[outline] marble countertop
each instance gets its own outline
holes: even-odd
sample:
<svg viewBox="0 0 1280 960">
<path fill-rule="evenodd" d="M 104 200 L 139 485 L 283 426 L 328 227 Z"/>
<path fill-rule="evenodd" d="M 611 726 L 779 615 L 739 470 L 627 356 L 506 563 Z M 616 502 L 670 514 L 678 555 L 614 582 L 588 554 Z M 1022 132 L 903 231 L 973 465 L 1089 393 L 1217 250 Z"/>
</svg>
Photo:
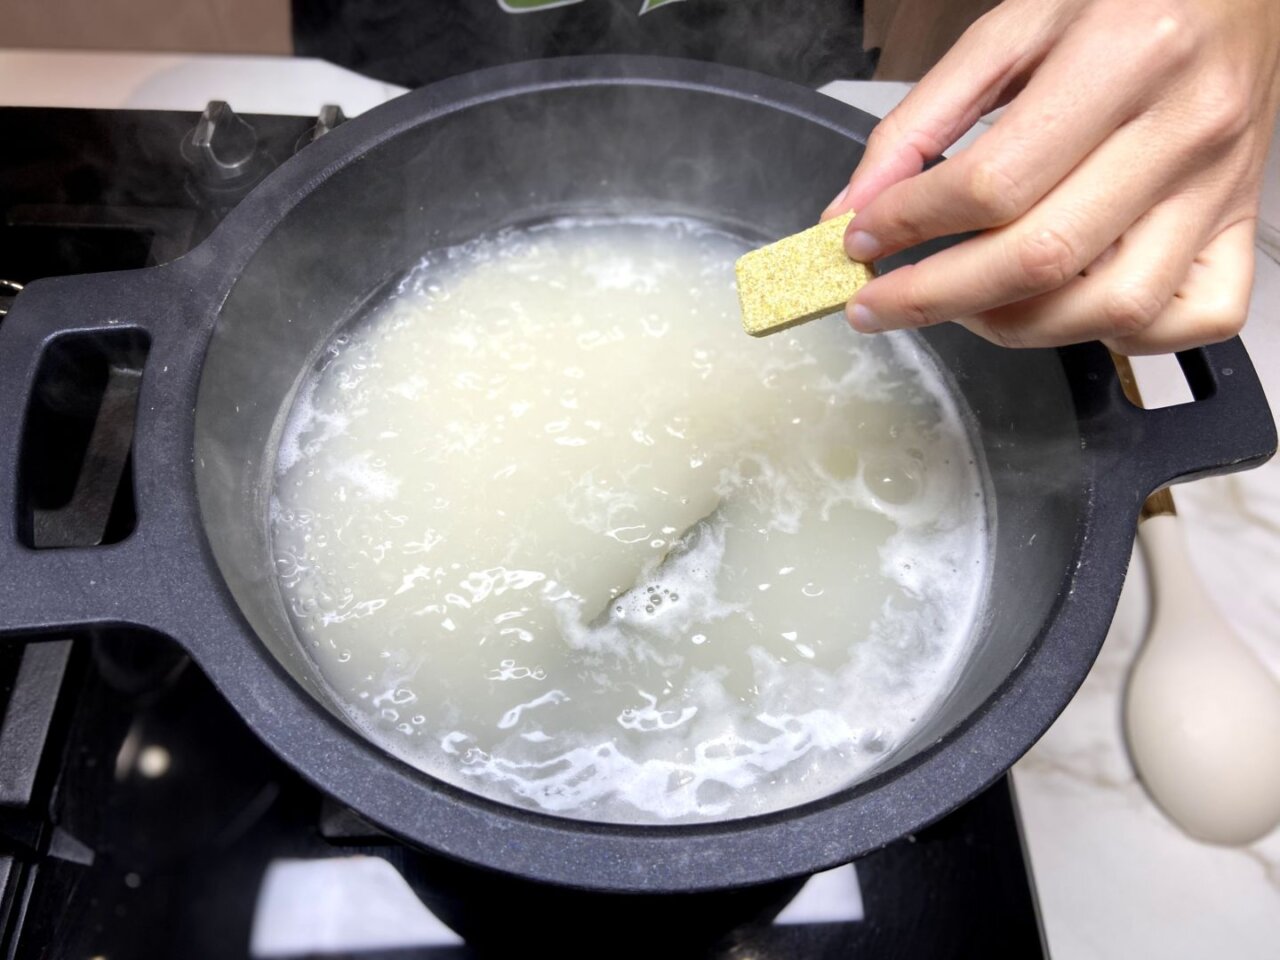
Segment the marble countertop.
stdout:
<svg viewBox="0 0 1280 960">
<path fill-rule="evenodd" d="M 1134 558 L 1113 627 L 1089 679 L 1056 724 L 1013 770 L 1050 953 L 1057 960 L 1150 957 L 1173 960 L 1219 956 L 1248 960 L 1276 957 L 1280 936 L 1280 830 L 1249 847 L 1223 850 L 1181 835 L 1152 805 L 1135 779 L 1124 750 L 1120 724 L 1120 690 L 1146 626 L 1150 595 L 1140 555 Z M 398 94 L 401 89 L 309 59 L 0 50 L 0 104 L 198 110 L 214 96 L 245 112 L 310 114 L 326 103 L 338 103 L 351 116 Z M 1274 672 L 1280 668 L 1280 459 L 1254 471 L 1180 486 L 1175 494 L 1194 563 L 1210 594 L 1238 634 Z M 1280 409 L 1280 268 L 1274 258 L 1280 233 L 1280 151 L 1273 140 L 1264 199 L 1257 279 L 1244 338 L 1275 410 Z M 1178 402 L 1187 392 L 1172 357 L 1135 363 L 1139 384 L 1150 406 Z M 905 84 L 839 82 L 823 91 L 880 116 L 910 89 Z"/>
</svg>

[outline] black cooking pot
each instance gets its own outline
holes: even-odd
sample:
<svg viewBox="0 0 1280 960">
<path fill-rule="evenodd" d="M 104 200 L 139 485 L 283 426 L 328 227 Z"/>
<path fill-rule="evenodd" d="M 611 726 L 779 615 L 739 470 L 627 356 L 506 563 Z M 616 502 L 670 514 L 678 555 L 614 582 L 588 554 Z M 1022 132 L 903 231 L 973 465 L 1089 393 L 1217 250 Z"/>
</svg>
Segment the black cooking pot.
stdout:
<svg viewBox="0 0 1280 960">
<path fill-rule="evenodd" d="M 0 459 L 6 503 L 0 514 L 0 630 L 11 635 L 138 626 L 176 638 L 262 739 L 313 783 L 401 838 L 448 856 L 526 878 L 603 891 L 691 891 L 740 886 L 806 873 L 853 859 L 946 814 L 1000 775 L 1035 741 L 1078 689 L 1107 630 L 1126 568 L 1140 504 L 1148 493 L 1168 483 L 1253 466 L 1273 453 L 1277 438 L 1259 382 L 1238 339 L 1179 355 L 1196 402 L 1148 413 L 1125 402 L 1107 354 L 1098 344 L 1053 351 L 1007 351 L 947 324 L 921 333 L 968 408 L 990 472 L 995 519 L 993 585 L 979 641 L 955 689 L 918 735 L 871 779 L 827 798 L 768 816 L 699 826 L 631 827 L 574 822 L 506 806 L 447 786 L 382 752 L 343 721 L 293 632 L 278 591 L 268 542 L 267 503 L 279 425 L 298 381 L 327 339 L 378 289 L 426 252 L 508 225 L 566 213 L 674 213 L 711 219 L 746 234 L 774 238 L 809 225 L 858 160 L 874 118 L 809 90 L 731 68 L 662 59 L 590 58 L 529 63 L 458 77 L 405 96 L 329 133 L 267 178 L 204 243 L 177 262 L 146 270 L 37 282 L 21 295 L 0 330 Z M 132 535 L 108 547 L 37 550 L 15 498 L 22 490 L 22 425 L 39 364 L 76 337 L 146 355 L 133 446 L 137 523 Z"/>
</svg>

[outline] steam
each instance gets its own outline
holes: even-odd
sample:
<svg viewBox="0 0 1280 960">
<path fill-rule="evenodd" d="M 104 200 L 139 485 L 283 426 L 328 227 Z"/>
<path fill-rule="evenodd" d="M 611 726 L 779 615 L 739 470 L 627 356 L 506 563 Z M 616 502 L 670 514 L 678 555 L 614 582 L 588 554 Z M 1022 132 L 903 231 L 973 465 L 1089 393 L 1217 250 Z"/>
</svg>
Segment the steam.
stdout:
<svg viewBox="0 0 1280 960">
<path fill-rule="evenodd" d="M 529 60 L 588 54 L 643 54 L 711 61 L 750 69 L 815 87 L 836 79 L 869 79 L 876 62 L 862 50 L 862 6 L 852 0 L 807 0 L 803 4 L 764 0 L 494 0 L 462 6 L 394 1 L 389 3 L 345 5 L 340 18 L 322 5 L 296 16 L 294 27 L 297 54 L 320 57 L 380 79 L 412 87 L 486 67 Z"/>
</svg>

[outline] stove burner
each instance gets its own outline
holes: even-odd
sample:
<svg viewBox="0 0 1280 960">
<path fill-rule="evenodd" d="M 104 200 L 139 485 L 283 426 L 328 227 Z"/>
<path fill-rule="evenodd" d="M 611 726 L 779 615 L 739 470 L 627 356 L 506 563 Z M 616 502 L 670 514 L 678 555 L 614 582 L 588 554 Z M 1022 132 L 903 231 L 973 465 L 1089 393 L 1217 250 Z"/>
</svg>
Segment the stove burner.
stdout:
<svg viewBox="0 0 1280 960">
<path fill-rule="evenodd" d="M 296 146 L 298 150 L 311 143 L 346 121 L 346 117 L 341 107 L 336 105 L 324 105 L 319 112 L 316 123 L 311 129 L 300 138 Z"/>
<path fill-rule="evenodd" d="M 0 319 L 6 316 L 15 297 L 24 289 L 24 285 L 15 281 L 0 278 Z"/>
<path fill-rule="evenodd" d="M 183 155 L 195 169 L 198 177 L 207 182 L 224 182 L 244 179 L 252 174 L 256 159 L 260 160 L 257 150 L 258 143 L 257 136 L 250 124 L 235 114 L 225 101 L 210 101 L 190 137 L 182 142 Z"/>
</svg>

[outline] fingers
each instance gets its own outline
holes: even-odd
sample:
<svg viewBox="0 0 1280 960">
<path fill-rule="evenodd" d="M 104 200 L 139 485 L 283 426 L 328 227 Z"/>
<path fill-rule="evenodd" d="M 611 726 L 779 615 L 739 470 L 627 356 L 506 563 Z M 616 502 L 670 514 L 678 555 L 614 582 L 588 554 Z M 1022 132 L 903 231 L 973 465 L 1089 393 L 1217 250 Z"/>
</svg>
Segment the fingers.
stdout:
<svg viewBox="0 0 1280 960">
<path fill-rule="evenodd" d="M 1174 298 L 1208 238 L 1209 226 L 1205 224 L 1200 204 L 1182 197 L 1158 204 L 1080 275 L 1056 291 L 959 321 L 966 327 L 987 339 L 1006 346 L 1045 347 L 1097 339 L 1122 338 L 1140 335 L 1154 324 Z"/>
<path fill-rule="evenodd" d="M 1216 235 L 1194 261 L 1175 295 L 1155 320 L 1139 333 L 1107 339 L 1106 344 L 1115 352 L 1131 356 L 1174 352 L 1227 339 L 1238 334 L 1246 321 L 1254 273 L 1254 243 L 1256 219 L 1250 218 L 1236 223 Z"/>
<path fill-rule="evenodd" d="M 861 210 L 871 198 L 890 185 L 919 173 L 925 164 L 937 158 L 971 128 L 979 117 L 996 106 L 1047 51 L 1053 32 L 1045 26 L 1045 17 L 1029 17 L 1017 10 L 1000 8 L 978 20 L 872 133 L 863 156 L 847 187 L 835 198 L 821 216 L 823 220 L 854 210 Z"/>
<path fill-rule="evenodd" d="M 1131 355 L 1172 352 L 1236 335 L 1245 322 L 1253 274 L 1254 220 L 1242 220 L 1204 242 L 1203 218 L 1197 205 L 1184 200 L 1164 202 L 1138 223 L 1114 246 L 1114 253 L 1056 292 L 962 321 L 968 329 L 1002 346 L 1049 347 L 1095 339 L 1102 340 L 1115 352 Z"/>
<path fill-rule="evenodd" d="M 1055 290 L 1072 280 L 1170 190 L 1170 186 L 1185 177 L 1188 158 L 1178 150 L 1152 156 L 1149 117 L 1123 126 L 1026 214 L 1012 225 L 992 230 L 912 265 L 882 275 L 861 290 L 848 310 L 851 323 L 862 332 L 919 326 L 966 317 Z M 1141 166 L 1132 161 L 1136 155 L 1149 161 Z"/>
<path fill-rule="evenodd" d="M 1069 32 L 1045 59 L 1004 114 L 973 146 L 933 169 L 885 187 L 857 209 L 859 213 L 846 238 L 846 250 L 853 259 L 869 262 L 935 237 L 1002 226 L 1022 216 L 1102 142 L 1139 111 L 1152 79 L 1149 58 L 1139 55 L 1117 59 L 1111 46 L 1103 45 L 1088 31 Z M 1147 38 L 1148 45 L 1158 44 L 1160 37 Z"/>
<path fill-rule="evenodd" d="M 1280 94 L 1274 53 L 1260 54 L 1259 27 L 1197 9 L 1115 0 L 1042 4 L 1031 0 L 1009 0 L 979 24 L 877 130 L 850 184 L 825 215 L 856 209 L 859 215 L 846 234 L 846 250 L 853 259 L 872 261 L 938 236 L 977 231 L 978 236 L 870 282 L 847 307 L 851 325 L 866 333 L 956 319 L 990 339 L 1012 345 L 1052 345 L 1100 337 L 1122 354 L 1170 350 L 1229 337 L 1243 325 L 1252 277 L 1252 219 L 1269 117 Z M 1009 110 L 971 149 L 927 172 L 919 172 L 990 105 L 1013 98 Z M 1000 31 L 1028 30 L 1019 42 L 998 43 Z"/>
</svg>

